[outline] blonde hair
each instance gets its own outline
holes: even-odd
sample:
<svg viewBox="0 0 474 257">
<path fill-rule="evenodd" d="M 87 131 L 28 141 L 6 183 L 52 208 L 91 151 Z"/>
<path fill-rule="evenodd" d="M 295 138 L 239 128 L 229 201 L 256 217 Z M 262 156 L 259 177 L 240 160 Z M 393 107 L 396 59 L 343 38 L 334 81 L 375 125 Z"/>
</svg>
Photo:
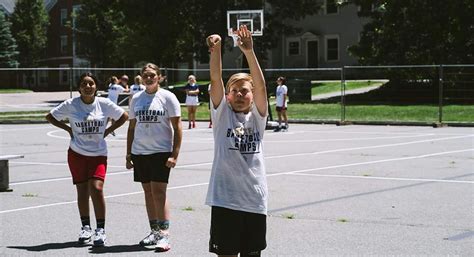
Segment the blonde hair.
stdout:
<svg viewBox="0 0 474 257">
<path fill-rule="evenodd" d="M 141 74 L 143 75 L 144 71 L 148 68 L 155 70 L 157 75 L 160 75 L 161 74 L 160 69 L 156 64 L 151 63 L 147 63 L 141 70 Z"/>
<path fill-rule="evenodd" d="M 134 81 L 136 84 L 141 84 L 142 82 L 142 77 L 140 75 L 136 75 L 138 76 L 135 76 Z"/>
<path fill-rule="evenodd" d="M 226 92 L 229 92 L 231 87 L 232 86 L 237 82 L 241 80 L 249 82 L 251 84 L 251 88 L 253 92 L 253 80 L 250 74 L 246 73 L 235 73 L 237 74 L 233 74 L 229 79 L 226 85 Z"/>
</svg>

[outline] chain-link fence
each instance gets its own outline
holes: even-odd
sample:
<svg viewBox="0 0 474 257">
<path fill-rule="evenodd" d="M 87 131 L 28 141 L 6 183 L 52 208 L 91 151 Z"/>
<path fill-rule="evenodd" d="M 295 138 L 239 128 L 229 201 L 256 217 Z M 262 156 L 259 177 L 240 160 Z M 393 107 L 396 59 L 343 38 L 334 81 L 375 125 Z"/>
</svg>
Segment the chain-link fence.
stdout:
<svg viewBox="0 0 474 257">
<path fill-rule="evenodd" d="M 266 79 L 270 110 L 274 109 L 275 99 L 276 79 L 281 76 L 286 77 L 288 90 L 288 116 L 291 121 L 299 122 L 342 123 L 401 124 L 449 124 L 474 125 L 474 65 L 419 65 L 415 66 L 347 66 L 340 68 L 276 69 L 264 69 L 264 75 Z M 133 78 L 140 73 L 140 68 L 37 68 L 33 69 L 0 69 L 1 88 L 23 88 L 35 91 L 75 91 L 78 77 L 85 72 L 92 72 L 99 80 L 98 90 L 106 92 L 110 77 L 126 75 L 129 77 L 129 85 L 133 84 Z M 195 74 L 200 85 L 200 101 L 208 102 L 209 69 L 184 69 L 162 68 L 162 73 L 167 78 L 161 86 L 176 94 L 180 102 L 185 102 L 185 93 L 182 89 L 186 84 L 188 75 Z M 239 72 L 248 72 L 248 69 L 223 69 L 224 83 L 233 74 Z M 124 94 L 122 103 L 126 104 L 126 98 Z M 272 111 L 271 118 L 277 119 Z"/>
</svg>

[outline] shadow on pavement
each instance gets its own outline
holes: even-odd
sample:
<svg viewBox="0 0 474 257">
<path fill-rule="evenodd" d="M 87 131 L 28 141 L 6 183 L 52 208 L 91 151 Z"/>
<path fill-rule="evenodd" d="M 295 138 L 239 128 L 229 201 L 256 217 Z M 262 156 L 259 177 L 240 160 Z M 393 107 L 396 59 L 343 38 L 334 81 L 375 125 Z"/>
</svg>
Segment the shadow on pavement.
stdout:
<svg viewBox="0 0 474 257">
<path fill-rule="evenodd" d="M 90 254 L 118 253 L 132 252 L 151 251 L 155 251 L 155 249 L 148 249 L 137 244 L 133 245 L 114 245 L 99 247 L 94 247 L 90 244 L 80 244 L 76 241 L 70 241 L 72 242 L 54 243 L 48 243 L 39 245 L 27 246 L 8 246 L 7 248 L 17 249 L 29 251 L 34 252 L 44 252 L 50 250 L 57 250 L 71 248 L 88 248 Z"/>
<path fill-rule="evenodd" d="M 108 246 L 108 245 L 101 247 L 93 247 L 89 248 L 89 253 L 92 254 L 116 253 L 134 252 L 149 251 L 155 251 L 155 249 L 148 249 L 137 244 L 133 245 L 114 245 Z"/>
<path fill-rule="evenodd" d="M 91 246 L 86 244 L 82 245 L 77 243 L 79 242 L 75 241 L 70 241 L 72 242 L 54 243 L 48 243 L 40 245 L 32 246 L 9 246 L 6 248 L 10 248 L 24 250 L 36 252 L 40 252 L 50 250 L 54 250 L 70 248 L 81 248 Z"/>
</svg>

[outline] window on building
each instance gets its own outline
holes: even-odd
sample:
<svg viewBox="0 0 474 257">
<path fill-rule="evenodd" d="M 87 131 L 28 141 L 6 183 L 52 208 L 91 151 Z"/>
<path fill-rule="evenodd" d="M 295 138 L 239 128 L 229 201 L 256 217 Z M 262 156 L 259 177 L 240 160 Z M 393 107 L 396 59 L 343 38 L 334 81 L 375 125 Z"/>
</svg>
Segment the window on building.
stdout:
<svg viewBox="0 0 474 257">
<path fill-rule="evenodd" d="M 288 41 L 287 42 L 287 48 L 288 50 L 287 55 L 289 56 L 300 55 L 300 41 L 298 40 L 290 40 Z"/>
<path fill-rule="evenodd" d="M 76 28 L 76 18 L 81 8 L 81 5 L 74 5 L 73 7 L 72 22 L 72 27 L 75 28 Z"/>
<path fill-rule="evenodd" d="M 360 2 L 362 3 L 358 6 L 358 11 L 364 14 L 370 13 L 373 9 L 373 4 L 364 2 Z"/>
<path fill-rule="evenodd" d="M 336 2 L 336 0 L 325 0 L 325 6 L 326 14 L 335 14 L 339 13 L 339 7 Z"/>
<path fill-rule="evenodd" d="M 69 74 L 68 70 L 59 70 L 59 84 L 64 85 L 69 83 Z M 62 64 L 58 66 L 61 68 L 67 68 L 70 66 L 66 64 Z"/>
<path fill-rule="evenodd" d="M 339 59 L 339 38 L 337 37 L 327 37 L 326 40 L 326 60 L 329 61 L 338 61 Z"/>
<path fill-rule="evenodd" d="M 62 54 L 63 54 L 67 53 L 68 41 L 67 43 L 68 39 L 67 35 L 64 35 L 60 37 L 60 50 Z"/>
<path fill-rule="evenodd" d="M 67 24 L 68 14 L 67 9 L 61 9 L 60 12 L 61 25 L 64 26 Z"/>
</svg>

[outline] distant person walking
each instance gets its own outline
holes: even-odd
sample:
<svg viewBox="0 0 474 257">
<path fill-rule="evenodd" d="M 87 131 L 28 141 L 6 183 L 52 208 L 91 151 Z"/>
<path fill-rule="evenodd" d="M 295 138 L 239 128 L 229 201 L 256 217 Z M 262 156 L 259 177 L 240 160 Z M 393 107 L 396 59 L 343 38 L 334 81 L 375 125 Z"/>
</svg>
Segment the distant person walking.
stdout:
<svg viewBox="0 0 474 257">
<path fill-rule="evenodd" d="M 141 183 L 144 191 L 146 208 L 151 231 L 139 244 L 147 248 L 152 247 L 159 251 L 168 251 L 171 247 L 169 241 L 170 213 L 166 192 L 171 169 L 176 165 L 181 144 L 182 136 L 181 111 L 179 102 L 175 95 L 169 91 L 160 87 L 160 84 L 163 80 L 159 67 L 150 62 L 142 68 L 141 74 L 146 89 L 134 95 L 130 105 L 130 119 L 127 137 L 126 169 L 134 168 L 134 181 Z"/>
<path fill-rule="evenodd" d="M 188 78 L 188 82 L 184 88 L 186 92 L 186 104 L 188 112 L 188 120 L 189 124 L 188 129 L 195 128 L 195 126 L 196 112 L 199 105 L 199 101 L 198 97 L 200 92 L 199 89 L 199 85 L 196 84 L 196 77 L 193 75 L 189 75 Z"/>
<path fill-rule="evenodd" d="M 278 85 L 276 89 L 276 109 L 278 116 L 278 127 L 273 131 L 277 132 L 282 131 L 287 131 L 289 127 L 288 123 L 287 114 L 287 97 L 288 89 L 286 85 L 286 78 L 284 77 L 279 77 L 276 81 Z M 284 125 L 282 125 L 282 120 L 284 121 Z"/>
<path fill-rule="evenodd" d="M 106 212 L 103 188 L 107 167 L 107 145 L 104 139 L 105 137 L 119 127 L 127 120 L 128 116 L 126 112 L 111 101 L 109 99 L 95 96 L 97 89 L 97 79 L 90 73 L 85 73 L 80 76 L 78 87 L 80 96 L 66 100 L 47 114 L 46 119 L 51 124 L 68 132 L 71 139 L 68 154 L 68 163 L 74 185 L 76 186 L 78 207 L 80 215 L 82 226 L 78 241 L 82 244 L 89 242 L 92 237 L 94 246 L 103 246 L 106 240 L 105 227 L 105 216 Z M 95 233 L 92 232 L 89 213 L 89 198 L 91 198 L 93 203 L 97 226 Z M 106 129 L 108 117 L 118 121 Z M 69 120 L 69 125 L 63 121 L 64 120 Z"/>
</svg>

